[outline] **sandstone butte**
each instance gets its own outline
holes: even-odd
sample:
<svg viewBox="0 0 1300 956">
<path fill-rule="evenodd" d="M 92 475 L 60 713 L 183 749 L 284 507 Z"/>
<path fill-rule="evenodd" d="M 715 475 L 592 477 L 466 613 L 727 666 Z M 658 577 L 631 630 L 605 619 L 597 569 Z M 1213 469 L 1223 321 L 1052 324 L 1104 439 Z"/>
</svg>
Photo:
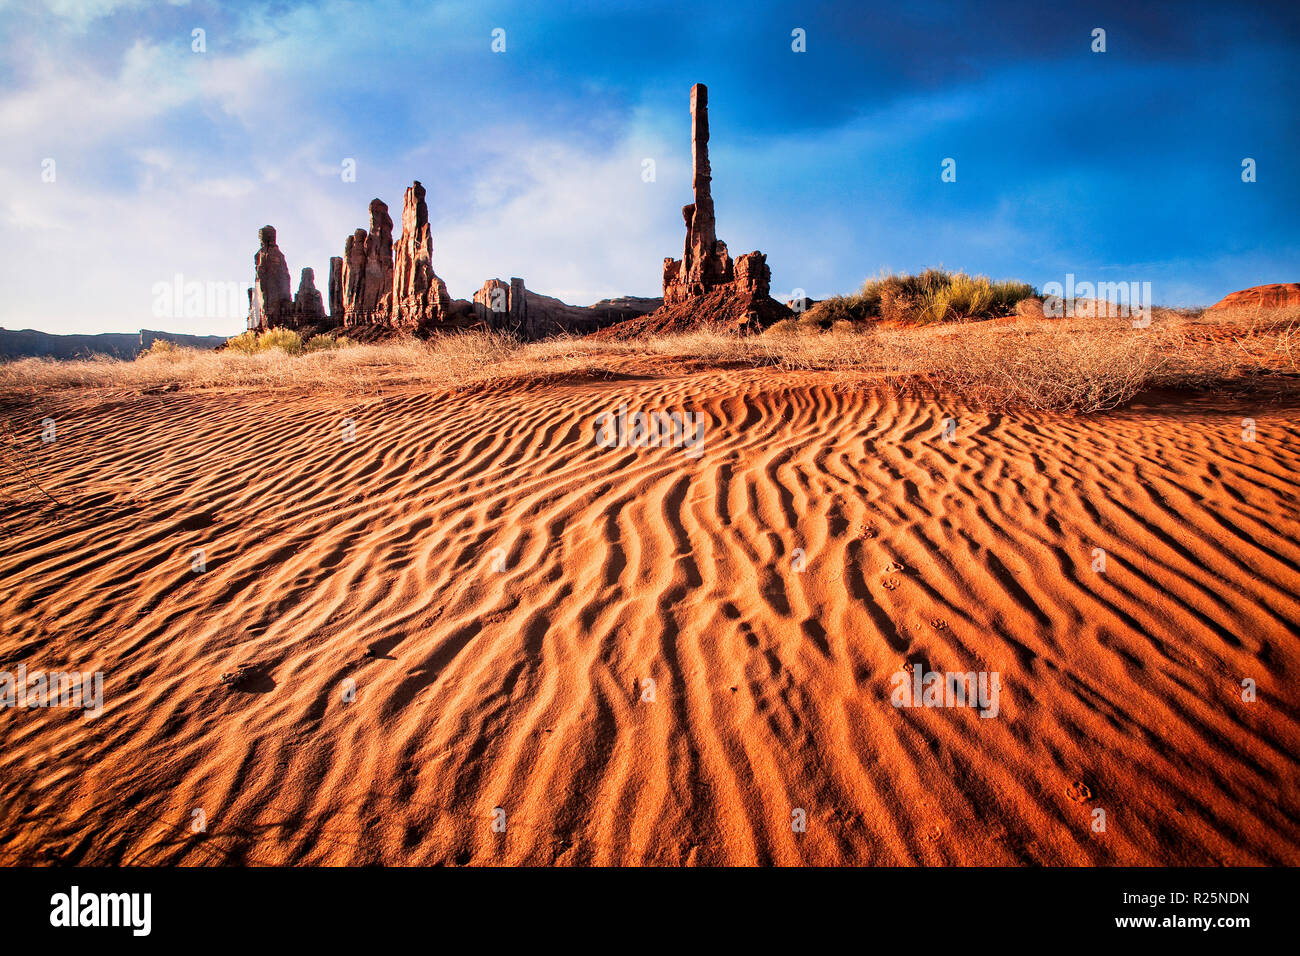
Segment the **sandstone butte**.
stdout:
<svg viewBox="0 0 1300 956">
<path fill-rule="evenodd" d="M 755 251 L 732 259 L 725 243 L 717 238 L 708 152 L 709 129 L 706 86 L 697 83 L 691 91 L 693 203 L 682 208 L 687 233 L 681 259 L 663 259 L 663 296 L 607 298 L 585 308 L 527 290 L 522 278 L 488 279 L 469 301 L 452 298 L 433 268 L 433 246 L 425 187 L 417 180 L 404 193 L 400 235 L 395 241 L 388 206 L 377 197 L 370 202 L 368 228 L 358 228 L 345 240 L 342 257 L 331 257 L 327 290 L 328 312 L 311 268 L 303 269 L 297 295 L 290 294 L 289 270 L 272 225 L 260 228 L 247 326 L 256 332 L 278 327 L 313 332 L 346 327 L 350 336 L 366 339 L 399 330 L 417 334 L 474 328 L 508 331 L 528 339 L 564 332 L 614 338 L 705 328 L 730 331 L 756 331 L 794 313 L 769 295 L 770 273 L 765 254 Z"/>
</svg>

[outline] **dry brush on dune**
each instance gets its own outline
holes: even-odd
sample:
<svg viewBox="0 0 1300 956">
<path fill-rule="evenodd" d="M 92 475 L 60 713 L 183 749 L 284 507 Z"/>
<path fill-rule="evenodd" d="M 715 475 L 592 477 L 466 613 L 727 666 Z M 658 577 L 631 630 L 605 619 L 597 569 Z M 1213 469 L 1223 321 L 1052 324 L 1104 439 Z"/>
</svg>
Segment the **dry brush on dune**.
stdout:
<svg viewBox="0 0 1300 956">
<path fill-rule="evenodd" d="M 860 376 L 863 387 L 925 385 L 950 392 L 984 408 L 1093 412 L 1121 406 L 1146 387 L 1246 389 L 1265 382 L 1276 391 L 1295 388 L 1299 310 L 1245 309 L 1205 314 L 1157 310 L 1148 328 L 1134 328 L 1126 318 L 1013 319 L 900 327 L 881 324 L 819 330 L 808 327 L 743 336 L 712 332 L 692 332 L 620 341 L 562 337 L 526 343 L 499 332 L 446 333 L 425 341 L 405 336 L 365 345 L 320 341 L 289 342 L 297 337 L 275 329 L 289 348 L 250 348 L 242 336 L 228 350 L 154 349 L 131 361 L 101 358 L 69 362 L 28 359 L 0 365 L 0 395 L 32 397 L 43 390 L 88 387 L 140 390 L 239 387 L 268 389 L 323 388 L 360 394 L 404 382 L 451 390 L 618 374 L 631 367 L 656 370 L 744 367 L 819 370 Z"/>
</svg>

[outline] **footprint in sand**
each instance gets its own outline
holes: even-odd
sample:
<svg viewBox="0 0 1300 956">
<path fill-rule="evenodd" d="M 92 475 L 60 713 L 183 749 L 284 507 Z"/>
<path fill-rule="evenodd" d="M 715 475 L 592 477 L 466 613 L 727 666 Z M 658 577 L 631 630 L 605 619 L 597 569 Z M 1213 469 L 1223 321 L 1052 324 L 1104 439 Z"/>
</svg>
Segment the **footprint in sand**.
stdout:
<svg viewBox="0 0 1300 956">
<path fill-rule="evenodd" d="M 888 590 L 895 590 L 899 585 L 899 581 L 895 578 L 884 578 L 881 585 Z"/>
<path fill-rule="evenodd" d="M 946 630 L 948 626 L 947 620 L 940 618 L 936 618 L 929 622 L 931 627 L 937 630 Z"/>
<path fill-rule="evenodd" d="M 270 666 L 263 663 L 244 663 L 236 667 L 234 671 L 221 673 L 221 684 L 226 687 L 238 691 L 263 693 L 273 689 L 276 685 L 274 681 L 270 676 Z"/>
<path fill-rule="evenodd" d="M 1088 785 L 1081 780 L 1075 780 L 1066 790 L 1066 794 L 1072 801 L 1081 803 L 1086 801 L 1091 798 L 1092 793 Z"/>
<path fill-rule="evenodd" d="M 894 574 L 899 573 L 905 570 L 905 566 L 897 561 L 891 561 L 885 568 L 885 574 Z"/>
</svg>

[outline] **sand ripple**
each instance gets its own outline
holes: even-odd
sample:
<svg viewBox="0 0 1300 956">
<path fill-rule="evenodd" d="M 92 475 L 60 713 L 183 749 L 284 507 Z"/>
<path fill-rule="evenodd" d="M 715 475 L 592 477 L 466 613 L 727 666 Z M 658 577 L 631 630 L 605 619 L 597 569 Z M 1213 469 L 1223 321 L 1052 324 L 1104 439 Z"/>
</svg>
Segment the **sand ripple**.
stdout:
<svg viewBox="0 0 1300 956">
<path fill-rule="evenodd" d="M 0 861 L 103 863 L 433 863 L 1300 864 L 1300 717 L 1294 699 L 1300 614 L 1300 411 L 1161 399 L 1101 418 L 989 415 L 930 398 L 877 395 L 810 375 L 747 371 L 562 385 L 455 396 L 400 392 L 363 401 L 238 393 L 59 397 L 8 416 L 34 432 L 45 414 L 60 421 L 59 442 L 42 451 L 64 510 L 10 505 L 0 521 L 0 669 L 77 666 L 105 671 L 105 712 L 89 722 L 69 710 L 0 710 Z M 625 402 L 631 409 L 701 411 L 709 422 L 700 459 L 673 449 L 598 449 L 592 420 Z M 943 671 L 999 671 L 1000 715 L 983 720 L 971 709 L 894 709 L 889 677 L 904 664 Z M 1240 440 L 1244 416 L 1257 419 L 1257 441 Z M 1259 701 L 1241 701 L 1244 677 L 1257 681 Z M 206 551 L 206 572 L 191 571 L 193 549 Z M 506 832 L 492 832 L 495 807 L 505 810 Z M 355 441 L 341 440 L 343 420 L 356 421 Z M 791 829 L 793 811 L 805 811 L 806 833 Z"/>
</svg>

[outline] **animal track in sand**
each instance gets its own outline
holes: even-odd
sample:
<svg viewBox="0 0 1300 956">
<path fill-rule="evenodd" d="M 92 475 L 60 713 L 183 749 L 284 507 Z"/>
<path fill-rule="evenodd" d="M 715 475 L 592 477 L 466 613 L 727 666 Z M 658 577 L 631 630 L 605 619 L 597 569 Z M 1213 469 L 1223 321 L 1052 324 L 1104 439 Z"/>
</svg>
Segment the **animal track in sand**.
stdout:
<svg viewBox="0 0 1300 956">
<path fill-rule="evenodd" d="M 276 687 L 274 682 L 269 676 L 270 665 L 262 663 L 245 663 L 236 667 L 234 671 L 221 673 L 221 683 L 225 686 L 234 690 L 246 692 L 265 692 Z"/>
<path fill-rule="evenodd" d="M 1081 780 L 1076 780 L 1066 789 L 1066 794 L 1072 801 L 1081 803 L 1086 801 L 1092 797 L 1092 792 L 1088 785 Z"/>
<path fill-rule="evenodd" d="M 886 578 L 882 580 L 882 586 L 888 590 L 895 590 L 899 585 L 898 579 L 894 578 Z"/>
<path fill-rule="evenodd" d="M 948 626 L 947 620 L 940 618 L 934 618 L 936 619 L 931 619 L 929 623 L 931 627 L 937 630 L 946 630 Z"/>
<path fill-rule="evenodd" d="M 894 574 L 902 572 L 905 570 L 905 566 L 897 561 L 892 561 L 885 567 L 884 572 L 887 574 Z"/>
</svg>

